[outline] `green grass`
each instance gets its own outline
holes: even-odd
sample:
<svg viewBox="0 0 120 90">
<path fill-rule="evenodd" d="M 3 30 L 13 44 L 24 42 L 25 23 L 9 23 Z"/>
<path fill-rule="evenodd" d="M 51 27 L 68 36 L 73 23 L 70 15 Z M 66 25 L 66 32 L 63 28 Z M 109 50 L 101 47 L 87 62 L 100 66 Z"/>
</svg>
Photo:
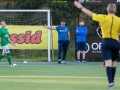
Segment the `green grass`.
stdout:
<svg viewBox="0 0 120 90">
<path fill-rule="evenodd" d="M 58 65 L 54 66 L 50 65 L 52 66 L 18 66 L 13 68 L 6 66 L 0 66 L 0 90 L 108 90 L 107 87 L 107 80 L 106 76 L 105 69 L 100 66 L 96 66 L 92 65 L 91 66 L 83 65 Z M 120 67 L 118 65 L 117 70 L 118 68 L 117 72 L 115 84 L 114 90 L 119 90 L 120 88 L 120 70 L 119 72 Z"/>
</svg>

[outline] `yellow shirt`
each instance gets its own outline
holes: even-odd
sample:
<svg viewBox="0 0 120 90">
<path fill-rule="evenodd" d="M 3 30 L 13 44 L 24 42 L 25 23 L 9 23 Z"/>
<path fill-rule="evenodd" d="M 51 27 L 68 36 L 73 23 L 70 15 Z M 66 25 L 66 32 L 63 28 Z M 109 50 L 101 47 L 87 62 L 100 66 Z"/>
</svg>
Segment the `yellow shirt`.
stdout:
<svg viewBox="0 0 120 90">
<path fill-rule="evenodd" d="M 111 38 L 117 40 L 119 40 L 118 34 L 120 30 L 120 18 L 114 15 L 115 16 L 111 15 L 97 14 L 93 13 L 92 15 L 92 19 L 100 23 L 102 32 L 102 38 Z"/>
</svg>

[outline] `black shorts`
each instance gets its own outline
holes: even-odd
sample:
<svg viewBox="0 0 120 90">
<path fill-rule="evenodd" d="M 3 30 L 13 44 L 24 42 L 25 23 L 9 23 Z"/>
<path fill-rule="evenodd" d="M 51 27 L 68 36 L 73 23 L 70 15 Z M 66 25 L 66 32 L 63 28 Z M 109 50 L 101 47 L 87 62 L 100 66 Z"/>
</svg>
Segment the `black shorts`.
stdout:
<svg viewBox="0 0 120 90">
<path fill-rule="evenodd" d="M 115 60 L 119 58 L 119 46 L 120 48 L 119 44 L 120 45 L 118 41 L 113 39 L 106 38 L 102 40 L 102 54 L 104 59 L 107 60 L 112 59 L 112 61 L 117 61 Z"/>
<path fill-rule="evenodd" d="M 76 50 L 86 50 L 86 42 L 77 42 L 76 46 Z"/>
</svg>

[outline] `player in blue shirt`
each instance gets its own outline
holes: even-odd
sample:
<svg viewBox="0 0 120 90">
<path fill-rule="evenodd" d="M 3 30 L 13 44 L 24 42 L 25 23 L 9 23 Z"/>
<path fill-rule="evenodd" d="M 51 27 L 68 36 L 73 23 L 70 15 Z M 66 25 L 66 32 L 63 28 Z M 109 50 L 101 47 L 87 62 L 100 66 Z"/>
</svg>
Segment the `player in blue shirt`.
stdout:
<svg viewBox="0 0 120 90">
<path fill-rule="evenodd" d="M 76 27 L 76 38 L 77 36 L 76 40 L 76 44 L 77 56 L 77 60 L 76 61 L 77 63 L 80 62 L 80 51 L 82 51 L 82 62 L 85 63 L 86 63 L 85 56 L 86 52 L 85 54 L 86 46 L 86 37 L 88 30 L 86 26 L 84 26 L 84 21 L 82 18 L 79 23 L 79 26 Z"/>
<path fill-rule="evenodd" d="M 65 63 L 65 60 L 68 48 L 70 39 L 70 30 L 68 26 L 65 26 L 65 22 L 66 24 L 65 20 L 61 20 L 61 25 L 60 25 L 56 27 L 49 27 L 45 25 L 44 27 L 51 30 L 56 30 L 58 33 L 58 62 L 59 64 L 64 63 Z M 61 55 L 63 49 L 63 53 L 62 62 L 61 59 Z"/>
</svg>

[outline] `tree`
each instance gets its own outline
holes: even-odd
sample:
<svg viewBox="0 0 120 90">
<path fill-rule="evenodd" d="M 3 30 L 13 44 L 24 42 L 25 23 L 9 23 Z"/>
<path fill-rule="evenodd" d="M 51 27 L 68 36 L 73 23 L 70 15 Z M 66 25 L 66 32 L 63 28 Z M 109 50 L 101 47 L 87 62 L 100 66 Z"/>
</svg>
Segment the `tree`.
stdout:
<svg viewBox="0 0 120 90">
<path fill-rule="evenodd" d="M 13 6 L 9 1 L 6 5 L 6 8 L 9 9 L 36 9 L 41 8 L 45 5 L 43 4 L 46 4 L 46 0 L 17 0 L 13 3 L 15 4 Z"/>
<path fill-rule="evenodd" d="M 53 18 L 53 23 L 54 25 L 58 25 L 59 24 L 61 19 L 63 18 L 67 20 L 68 24 L 72 23 L 73 19 L 74 21 L 77 15 L 76 11 L 77 13 L 77 10 L 74 6 L 72 2 L 53 2 L 53 0 L 47 0 L 47 4 L 45 4 L 53 10 L 51 13 Z"/>
</svg>

